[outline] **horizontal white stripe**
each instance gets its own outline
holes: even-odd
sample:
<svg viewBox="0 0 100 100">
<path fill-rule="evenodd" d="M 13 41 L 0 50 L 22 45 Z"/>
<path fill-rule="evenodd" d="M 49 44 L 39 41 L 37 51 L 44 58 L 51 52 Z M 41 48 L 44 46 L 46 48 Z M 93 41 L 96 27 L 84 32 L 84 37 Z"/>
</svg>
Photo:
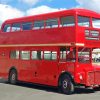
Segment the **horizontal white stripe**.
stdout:
<svg viewBox="0 0 100 100">
<path fill-rule="evenodd" d="M 84 46 L 84 44 L 82 43 L 76 43 L 76 46 Z"/>
<path fill-rule="evenodd" d="M 73 46 L 75 44 L 67 43 L 60 43 L 56 44 L 8 44 L 2 45 L 1 43 L 0 47 L 21 47 L 28 46 L 26 47 L 35 46 Z M 76 46 L 84 46 L 84 44 L 78 43 L 76 43 Z"/>
</svg>

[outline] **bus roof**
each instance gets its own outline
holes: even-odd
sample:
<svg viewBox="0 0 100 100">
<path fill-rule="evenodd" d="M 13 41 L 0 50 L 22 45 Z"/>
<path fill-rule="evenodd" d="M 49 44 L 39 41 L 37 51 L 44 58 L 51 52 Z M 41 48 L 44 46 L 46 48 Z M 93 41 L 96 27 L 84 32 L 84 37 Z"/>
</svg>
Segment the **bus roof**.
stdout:
<svg viewBox="0 0 100 100">
<path fill-rule="evenodd" d="M 28 21 L 37 20 L 41 20 L 51 18 L 62 16 L 67 15 L 67 14 L 70 15 L 79 14 L 77 15 L 89 16 L 93 17 L 100 18 L 100 14 L 93 11 L 81 8 L 80 9 L 78 8 L 75 9 L 65 10 L 54 12 L 42 14 L 30 16 L 23 17 L 19 18 L 9 19 L 4 22 L 4 23 L 8 23 L 21 22 Z"/>
</svg>

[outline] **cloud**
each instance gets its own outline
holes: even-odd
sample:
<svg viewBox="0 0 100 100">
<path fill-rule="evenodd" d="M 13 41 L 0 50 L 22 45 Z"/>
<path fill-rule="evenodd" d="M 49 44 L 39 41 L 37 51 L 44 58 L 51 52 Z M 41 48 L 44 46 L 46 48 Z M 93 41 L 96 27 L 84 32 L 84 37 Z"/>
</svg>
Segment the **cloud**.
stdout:
<svg viewBox="0 0 100 100">
<path fill-rule="evenodd" d="M 21 11 L 16 8 L 14 8 L 8 5 L 2 4 L 0 4 L 0 22 L 2 22 L 7 19 L 15 18 L 19 17 L 24 16 L 24 12 Z"/>
<path fill-rule="evenodd" d="M 81 7 L 95 11 L 100 13 L 100 0 L 89 0 L 91 1 L 87 0 L 77 0 L 75 1 L 79 3 L 79 7 Z"/>
<path fill-rule="evenodd" d="M 37 4 L 40 0 L 19 0 L 20 2 L 25 3 L 29 5 L 33 5 Z"/>
<path fill-rule="evenodd" d="M 37 8 L 32 8 L 26 11 L 26 15 L 34 15 L 46 13 L 53 12 L 61 10 L 65 10 L 65 8 L 59 8 L 61 9 L 56 8 L 52 8 L 44 5 L 43 6 L 35 7 Z"/>
<path fill-rule="evenodd" d="M 22 11 L 9 5 L 4 4 L 0 4 L 0 24 L 6 20 L 9 19 L 20 17 L 24 16 L 35 15 L 45 13 L 53 12 L 61 10 L 65 10 L 65 8 L 59 8 L 61 9 L 55 8 L 53 8 L 46 6 L 45 5 L 34 8 L 31 8 L 26 11 Z"/>
<path fill-rule="evenodd" d="M 13 7 L 9 5 L 4 4 L 0 4 L 0 22 L 2 22 L 6 20 L 6 19 L 10 19 L 24 16 L 35 15 L 45 13 L 53 12 L 61 10 L 65 10 L 65 8 L 59 8 L 61 9 L 55 8 L 53 8 L 46 6 L 45 5 L 34 8 L 31 8 L 26 11 L 25 12 Z"/>
</svg>

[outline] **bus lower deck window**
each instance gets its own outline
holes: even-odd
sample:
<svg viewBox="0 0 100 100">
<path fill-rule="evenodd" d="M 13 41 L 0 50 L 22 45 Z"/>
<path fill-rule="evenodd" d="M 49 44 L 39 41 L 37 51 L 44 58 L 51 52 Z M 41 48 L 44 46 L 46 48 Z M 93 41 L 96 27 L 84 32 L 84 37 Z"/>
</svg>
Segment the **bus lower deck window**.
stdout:
<svg viewBox="0 0 100 100">
<path fill-rule="evenodd" d="M 66 60 L 66 51 L 60 51 L 60 59 L 62 60 Z"/>
<path fill-rule="evenodd" d="M 47 60 L 56 60 L 57 58 L 57 52 L 55 51 L 44 51 L 44 59 Z"/>
<path fill-rule="evenodd" d="M 22 60 L 30 60 L 30 51 L 21 51 L 20 56 Z"/>
<path fill-rule="evenodd" d="M 10 54 L 10 58 L 13 59 L 19 59 L 19 51 L 11 51 Z"/>
<path fill-rule="evenodd" d="M 31 59 L 34 60 L 41 60 L 43 56 L 43 51 L 32 51 L 31 55 Z"/>
</svg>

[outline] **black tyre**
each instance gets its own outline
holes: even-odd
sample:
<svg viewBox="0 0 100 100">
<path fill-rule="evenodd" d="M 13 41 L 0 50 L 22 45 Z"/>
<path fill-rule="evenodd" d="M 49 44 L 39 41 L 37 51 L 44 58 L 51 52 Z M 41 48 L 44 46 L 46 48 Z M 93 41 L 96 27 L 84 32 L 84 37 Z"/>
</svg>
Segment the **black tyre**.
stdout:
<svg viewBox="0 0 100 100">
<path fill-rule="evenodd" d="M 9 76 L 9 83 L 15 85 L 17 82 L 17 74 L 16 70 L 11 70 Z"/>
<path fill-rule="evenodd" d="M 73 82 L 72 82 L 70 77 L 68 75 L 64 75 L 60 78 L 59 83 L 59 88 L 60 92 L 64 93 L 65 94 L 69 95 L 75 92 L 73 91 L 75 90 Z"/>
</svg>

